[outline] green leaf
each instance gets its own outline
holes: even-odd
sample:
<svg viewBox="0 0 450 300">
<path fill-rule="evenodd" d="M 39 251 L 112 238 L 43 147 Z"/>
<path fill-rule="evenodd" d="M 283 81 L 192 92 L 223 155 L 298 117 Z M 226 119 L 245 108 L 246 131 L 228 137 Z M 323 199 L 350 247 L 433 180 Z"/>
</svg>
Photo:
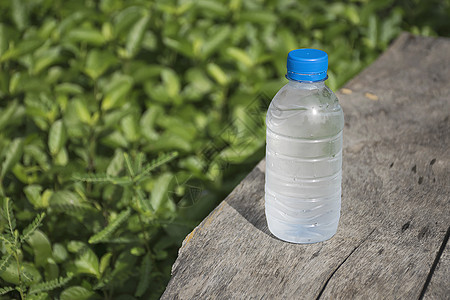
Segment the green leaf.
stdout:
<svg viewBox="0 0 450 300">
<path fill-rule="evenodd" d="M 7 172 L 11 170 L 21 158 L 22 157 L 24 141 L 20 138 L 16 138 L 11 142 L 6 151 L 6 156 L 4 161 L 3 161 L 1 170 L 0 175 L 0 182 L 1 182 Z"/>
<path fill-rule="evenodd" d="M 4 288 L 0 288 L 0 296 L 2 296 L 8 293 L 9 292 L 13 291 L 16 289 L 13 287 L 2 287 Z"/>
<path fill-rule="evenodd" d="M 24 188 L 24 192 L 29 202 L 36 208 L 43 208 L 49 205 L 46 202 L 46 206 L 42 201 L 41 193 L 43 188 L 39 185 L 29 185 Z"/>
<path fill-rule="evenodd" d="M 115 154 L 108 166 L 106 171 L 106 175 L 109 176 L 116 176 L 123 170 L 124 164 L 124 160 L 123 151 L 120 149 L 116 149 Z"/>
<path fill-rule="evenodd" d="M 34 63 L 31 72 L 33 74 L 38 74 L 42 71 L 46 69 L 53 64 L 57 63 L 62 57 L 61 56 L 61 48 L 59 47 L 55 47 L 46 50 L 39 53 L 39 55 L 34 58 Z"/>
<path fill-rule="evenodd" d="M 133 200 L 138 202 L 139 211 L 148 212 L 153 211 L 153 209 L 149 201 L 140 187 L 139 187 L 135 189 L 135 195 L 133 195 L 137 198 Z"/>
<path fill-rule="evenodd" d="M 81 286 L 73 286 L 64 290 L 61 294 L 59 299 L 62 300 L 85 300 L 92 299 L 92 298 L 95 294 L 94 292 L 87 289 Z"/>
<path fill-rule="evenodd" d="M 82 273 L 94 275 L 95 277 L 100 278 L 99 265 L 98 257 L 95 254 L 90 248 L 86 248 L 75 262 L 75 266 L 78 273 Z"/>
<path fill-rule="evenodd" d="M 131 77 L 125 76 L 121 76 L 113 82 L 114 84 L 107 92 L 102 102 L 101 108 L 105 111 L 119 106 L 121 105 L 121 101 L 125 98 L 130 91 L 132 87 L 133 83 Z"/>
<path fill-rule="evenodd" d="M 51 207 L 54 209 L 60 210 L 67 213 L 72 213 L 81 211 L 86 210 L 93 210 L 92 206 L 86 201 L 83 200 L 77 195 L 72 192 L 66 190 L 62 190 L 53 193 L 50 197 L 49 202 Z"/>
<path fill-rule="evenodd" d="M 59 275 L 59 269 L 58 265 L 54 259 L 53 258 L 49 258 L 48 257 L 46 266 L 44 267 L 45 273 L 45 277 L 47 281 L 57 279 Z"/>
<path fill-rule="evenodd" d="M 97 80 L 105 71 L 117 62 L 116 56 L 110 52 L 106 51 L 101 51 L 96 49 L 92 49 L 89 53 L 87 57 L 85 70 L 84 70 L 86 74 L 92 78 L 93 80 Z"/>
<path fill-rule="evenodd" d="M 175 98 L 179 95 L 181 87 L 179 78 L 178 77 L 176 73 L 171 69 L 165 69 L 161 72 L 161 76 L 165 86 L 168 94 L 170 98 Z"/>
<path fill-rule="evenodd" d="M 144 166 L 144 170 L 137 176 L 136 175 L 135 181 L 138 181 L 145 177 L 144 176 L 148 174 L 157 168 L 163 165 L 172 160 L 178 156 L 178 152 L 170 152 L 172 153 L 164 154 L 162 155 L 155 159 L 154 159 L 148 164 Z"/>
<path fill-rule="evenodd" d="M 50 126 L 48 144 L 50 152 L 53 156 L 56 156 L 64 145 L 66 143 L 67 137 L 66 129 L 62 120 L 58 120 L 53 123 L 51 127 Z"/>
<path fill-rule="evenodd" d="M 273 23 L 277 22 L 278 18 L 278 16 L 273 13 L 269 11 L 248 11 L 246 12 L 242 12 L 239 17 L 240 20 L 246 22 L 251 22 L 252 24 L 259 23 L 264 24 Z"/>
<path fill-rule="evenodd" d="M 121 185 L 127 185 L 132 183 L 132 180 L 125 176 L 121 177 L 109 176 L 105 174 L 76 174 L 71 177 L 75 180 L 84 182 L 103 183 L 109 183 Z"/>
<path fill-rule="evenodd" d="M 62 263 L 63 262 L 68 258 L 68 254 L 67 251 L 63 245 L 58 243 L 54 243 L 56 244 L 53 244 L 53 256 L 54 260 L 58 263 Z"/>
<path fill-rule="evenodd" d="M 140 137 L 140 130 L 138 122 L 138 119 L 133 115 L 129 115 L 127 116 L 121 120 L 121 127 L 125 137 L 129 142 L 137 142 Z"/>
<path fill-rule="evenodd" d="M 100 263 L 99 270 L 101 274 L 103 274 L 108 266 L 109 266 L 112 255 L 112 253 L 107 253 L 101 258 Z"/>
<path fill-rule="evenodd" d="M 70 273 L 65 277 L 61 277 L 53 280 L 31 285 L 29 290 L 29 294 L 35 294 L 50 291 L 63 286 L 66 284 L 72 279 L 73 275 Z"/>
<path fill-rule="evenodd" d="M 12 260 L 12 253 L 10 253 L 8 254 L 3 256 L 0 260 L 0 274 L 5 271 L 11 262 Z"/>
<path fill-rule="evenodd" d="M 49 298 L 49 297 L 48 293 L 44 292 L 40 293 L 34 294 L 28 294 L 26 299 L 29 300 L 48 300 Z"/>
<path fill-rule="evenodd" d="M 16 226 L 16 220 L 14 216 L 11 203 L 9 198 L 4 198 L 3 203 L 3 213 L 5 218 L 7 222 L 7 231 L 9 235 L 12 240 L 15 240 L 15 233 L 14 233 Z"/>
<path fill-rule="evenodd" d="M 21 242 L 28 241 L 28 240 L 33 233 L 38 229 L 42 222 L 45 216 L 45 213 L 42 213 L 35 217 L 35 218 L 24 230 L 21 237 Z"/>
<path fill-rule="evenodd" d="M 91 115 L 88 109 L 86 101 L 83 99 L 78 98 L 73 101 L 73 102 L 75 109 L 77 115 L 80 121 L 86 124 L 90 124 L 91 122 Z"/>
<path fill-rule="evenodd" d="M 53 254 L 50 242 L 47 236 L 42 232 L 40 230 L 34 229 L 34 232 L 27 237 L 27 241 L 33 249 L 35 261 L 35 265 L 39 267 L 40 266 L 46 266 L 48 258 L 52 258 L 52 254 Z"/>
<path fill-rule="evenodd" d="M 68 155 L 67 151 L 65 147 L 62 147 L 59 152 L 58 152 L 54 158 L 54 161 L 55 165 L 59 166 L 63 166 L 67 165 L 68 161 Z"/>
<path fill-rule="evenodd" d="M 75 95 L 82 94 L 83 92 L 83 87 L 77 84 L 68 82 L 63 82 L 65 83 L 61 83 L 55 86 L 55 92 L 58 93 L 64 94 Z"/>
<path fill-rule="evenodd" d="M 28 5 L 26 5 L 25 1 L 21 0 L 15 0 L 13 1 L 12 2 L 12 17 L 18 29 L 21 30 L 25 29 L 28 23 L 28 15 L 27 11 Z"/>
<path fill-rule="evenodd" d="M 22 279 L 22 282 L 28 285 L 31 283 L 35 283 L 39 282 L 42 278 L 39 271 L 33 264 L 26 262 L 22 262 L 21 265 L 20 271 Z M 0 277 L 5 281 L 16 285 L 20 284 L 18 272 L 18 266 L 16 260 L 12 260 L 4 272 L 0 273 Z"/>
<path fill-rule="evenodd" d="M 195 3 L 196 5 L 199 9 L 199 11 L 204 12 L 209 15 L 212 14 L 213 17 L 223 17 L 227 15 L 229 11 L 229 10 L 225 5 L 220 2 L 212 0 L 197 0 Z"/>
<path fill-rule="evenodd" d="M 238 48 L 230 47 L 226 51 L 229 56 L 238 62 L 243 64 L 244 65 L 249 68 L 253 66 L 254 63 L 250 56 L 245 52 L 242 50 Z"/>
<path fill-rule="evenodd" d="M 116 231 L 118 227 L 130 217 L 131 213 L 131 209 L 127 207 L 127 209 L 123 211 L 111 222 L 102 230 L 91 237 L 90 236 L 89 242 L 90 244 L 94 244 L 107 241 L 110 236 Z"/>
<path fill-rule="evenodd" d="M 127 169 L 129 176 L 134 177 L 136 173 L 137 170 L 134 169 L 133 164 L 132 164 L 129 156 L 128 153 L 125 153 L 123 154 Z"/>
<path fill-rule="evenodd" d="M 11 48 L 4 53 L 3 54 L 0 58 L 0 63 L 3 62 L 16 59 L 32 52 L 38 48 L 45 42 L 39 39 L 30 39 L 28 40 L 24 40 L 17 45 L 17 47 Z"/>
<path fill-rule="evenodd" d="M 149 252 L 143 259 L 141 267 L 139 273 L 139 280 L 138 285 L 136 289 L 135 295 L 136 297 L 140 297 L 144 295 L 150 285 L 150 277 L 152 269 L 152 264 Z"/>
<path fill-rule="evenodd" d="M 157 211 L 164 205 L 167 200 L 168 202 L 168 194 L 170 185 L 173 179 L 173 174 L 167 173 L 165 173 L 158 177 L 159 178 L 155 181 L 151 194 L 150 203 L 151 203 L 154 210 Z"/>
<path fill-rule="evenodd" d="M 224 45 L 227 40 L 231 34 L 232 32 L 231 28 L 229 25 L 225 25 L 219 28 L 211 37 L 206 40 L 203 46 L 202 50 L 205 57 L 208 57 L 221 47 L 223 45 Z"/>
<path fill-rule="evenodd" d="M 67 250 L 72 253 L 77 253 L 87 248 L 87 244 L 85 243 L 84 242 L 71 240 L 71 241 L 68 242 L 67 246 Z"/>
<path fill-rule="evenodd" d="M 105 43 L 105 40 L 101 32 L 95 29 L 89 28 L 76 28 L 71 30 L 67 36 L 68 39 L 75 42 L 84 42 L 88 44 L 90 44 L 94 46 L 100 46 Z"/>
<path fill-rule="evenodd" d="M 228 77 L 222 69 L 217 65 L 213 63 L 211 63 L 207 65 L 207 70 L 210 75 L 221 85 L 226 85 L 228 82 Z"/>
<path fill-rule="evenodd" d="M 138 52 L 140 47 L 146 30 L 150 20 L 150 17 L 147 15 L 145 15 L 135 23 L 129 32 L 127 37 L 126 46 L 127 53 L 128 58 L 130 58 L 134 56 Z"/>
<path fill-rule="evenodd" d="M 44 171 L 48 171 L 50 167 L 50 165 L 48 161 L 48 157 L 46 153 L 38 146 L 33 144 L 29 145 L 27 145 L 24 150 L 24 153 L 32 157 L 39 165 L 42 169 Z"/>
<path fill-rule="evenodd" d="M 9 125 L 11 121 L 13 121 L 12 117 L 13 117 L 16 112 L 18 108 L 18 104 L 17 101 L 12 101 L 4 110 L 0 111 L 0 131 L 4 129 L 7 125 Z"/>
<path fill-rule="evenodd" d="M 191 44 L 188 40 L 181 38 L 177 39 L 173 39 L 166 36 L 163 40 L 164 43 L 167 47 L 172 49 L 184 55 L 185 56 L 192 58 L 194 57 L 194 52 L 192 46 L 192 42 Z"/>
</svg>

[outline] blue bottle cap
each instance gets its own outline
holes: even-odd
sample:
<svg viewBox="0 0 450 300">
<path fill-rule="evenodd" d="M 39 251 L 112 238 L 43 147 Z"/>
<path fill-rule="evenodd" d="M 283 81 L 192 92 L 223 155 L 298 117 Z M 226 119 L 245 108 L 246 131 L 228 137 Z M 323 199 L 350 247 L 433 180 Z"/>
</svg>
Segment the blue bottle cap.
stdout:
<svg viewBox="0 0 450 300">
<path fill-rule="evenodd" d="M 298 49 L 290 51 L 287 58 L 287 72 L 286 77 L 293 80 L 300 81 L 321 81 L 327 78 L 328 61 L 328 57 L 327 53 L 321 50 L 304 48 L 305 49 Z"/>
</svg>

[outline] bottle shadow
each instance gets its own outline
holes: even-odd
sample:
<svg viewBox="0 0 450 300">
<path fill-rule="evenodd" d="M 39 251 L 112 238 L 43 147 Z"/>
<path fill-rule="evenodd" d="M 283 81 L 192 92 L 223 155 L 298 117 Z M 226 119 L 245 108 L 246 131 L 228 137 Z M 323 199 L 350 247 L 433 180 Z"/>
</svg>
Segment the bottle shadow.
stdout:
<svg viewBox="0 0 450 300">
<path fill-rule="evenodd" d="M 263 171 L 264 165 L 261 168 L 262 161 L 258 166 L 254 168 L 250 174 L 241 182 L 225 200 L 225 202 L 233 208 L 243 217 L 258 230 L 272 238 L 278 240 L 280 240 L 273 235 L 272 235 L 267 225 L 265 214 L 264 201 L 264 191 L 265 175 Z"/>
</svg>

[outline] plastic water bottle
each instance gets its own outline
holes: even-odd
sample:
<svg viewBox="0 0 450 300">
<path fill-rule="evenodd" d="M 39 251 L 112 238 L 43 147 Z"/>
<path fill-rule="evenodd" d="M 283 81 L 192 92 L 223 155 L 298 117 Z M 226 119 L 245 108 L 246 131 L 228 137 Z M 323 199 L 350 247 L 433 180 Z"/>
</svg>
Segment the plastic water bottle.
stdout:
<svg viewBox="0 0 450 300">
<path fill-rule="evenodd" d="M 265 194 L 265 211 L 269 229 L 274 235 L 282 240 L 295 243 L 314 243 L 329 239 L 336 233 L 340 216 L 342 168 L 342 148 L 344 120 L 343 112 L 336 96 L 323 82 L 327 79 L 328 55 L 324 51 L 313 49 L 299 49 L 289 52 L 287 60 L 287 78 L 289 82 L 276 94 L 269 107 L 266 118 L 266 171 Z"/>
</svg>

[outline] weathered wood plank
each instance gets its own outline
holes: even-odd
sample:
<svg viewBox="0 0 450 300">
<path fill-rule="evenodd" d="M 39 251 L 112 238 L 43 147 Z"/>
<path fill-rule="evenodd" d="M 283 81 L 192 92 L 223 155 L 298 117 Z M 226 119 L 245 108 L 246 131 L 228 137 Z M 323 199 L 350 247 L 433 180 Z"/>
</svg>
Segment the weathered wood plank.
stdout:
<svg viewBox="0 0 450 300">
<path fill-rule="evenodd" d="M 378 60 L 349 83 L 338 96 L 345 113 L 342 210 L 339 231 L 331 240 L 322 243 L 307 245 L 290 244 L 277 239 L 268 232 L 264 214 L 264 160 L 260 163 L 234 191 L 186 238 L 172 270 L 172 278 L 162 299 L 233 298 L 271 299 L 275 297 L 288 299 L 335 298 L 341 299 L 369 297 L 375 299 L 424 297 L 446 299 L 449 294 L 448 248 L 441 248 L 450 224 L 450 155 L 449 151 L 450 129 L 450 87 L 448 83 L 450 76 L 450 40 L 441 38 L 424 38 L 403 34 Z"/>
</svg>

